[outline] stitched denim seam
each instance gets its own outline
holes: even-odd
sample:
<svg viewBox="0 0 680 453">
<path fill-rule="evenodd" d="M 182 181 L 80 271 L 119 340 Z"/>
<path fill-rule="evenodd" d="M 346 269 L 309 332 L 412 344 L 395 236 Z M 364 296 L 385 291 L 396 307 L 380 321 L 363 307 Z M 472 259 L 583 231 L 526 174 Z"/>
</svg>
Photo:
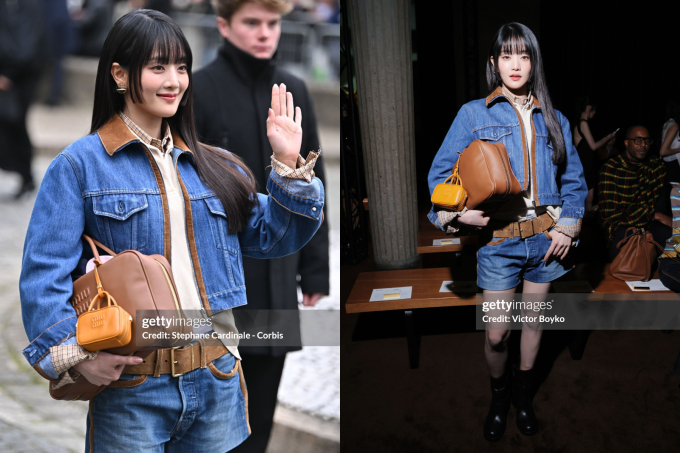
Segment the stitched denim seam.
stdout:
<svg viewBox="0 0 680 453">
<path fill-rule="evenodd" d="M 272 178 L 270 178 L 272 182 L 282 189 L 285 192 L 294 197 L 306 200 L 310 200 L 316 202 L 321 202 L 322 200 L 320 199 L 308 198 L 293 194 L 287 190 L 279 184 Z"/>
<path fill-rule="evenodd" d="M 282 228 L 280 232 L 273 242 L 273 244 L 268 248 L 263 250 L 262 253 L 267 253 L 271 251 L 281 240 L 284 236 L 290 225 L 291 217 L 289 213 L 285 228 Z M 289 212 L 293 212 L 288 209 L 276 200 L 270 192 L 271 198 L 275 200 L 277 204 L 278 204 Z M 243 248 L 240 250 L 251 251 L 255 251 L 262 250 L 255 247 L 253 248 Z M 301 215 L 303 214 L 298 214 Z"/>
<path fill-rule="evenodd" d="M 278 204 L 282 207 L 290 212 L 294 213 L 301 216 L 315 220 L 318 220 L 318 218 L 315 218 L 301 213 L 288 208 L 276 200 L 276 198 L 275 198 L 268 189 L 269 194 L 271 197 L 271 198 L 275 200 L 277 204 Z"/>
<path fill-rule="evenodd" d="M 31 341 L 27 347 L 34 343 L 36 341 L 46 332 L 52 328 L 56 325 L 62 322 L 72 318 L 77 318 L 77 316 L 71 316 L 67 318 L 65 318 L 55 323 L 51 326 L 45 329 L 44 330 L 41 334 L 32 341 Z"/>
<path fill-rule="evenodd" d="M 94 214 L 101 216 L 104 216 L 118 220 L 126 220 L 132 215 L 143 210 L 148 208 L 148 202 L 143 205 L 137 207 L 126 213 L 125 216 L 118 215 L 107 211 L 102 211 L 97 209 L 93 209 Z"/>
<path fill-rule="evenodd" d="M 208 298 L 219 295 L 225 293 L 231 292 L 242 288 L 245 288 L 245 285 L 242 285 L 237 287 L 231 288 L 227 290 L 222 291 L 208 295 Z"/>
<path fill-rule="evenodd" d="M 62 343 L 70 338 L 75 335 L 75 332 L 71 332 L 67 336 L 56 342 L 53 346 L 56 346 Z M 50 353 L 50 348 L 49 348 L 36 360 L 35 364 L 39 366 L 39 362 L 49 353 Z"/>
<path fill-rule="evenodd" d="M 146 190 L 137 190 L 139 191 L 124 189 L 112 189 L 108 190 L 94 190 L 83 192 L 83 198 L 105 195 L 122 195 L 126 194 L 145 195 L 160 195 L 160 190 L 154 190 L 150 189 Z"/>
<path fill-rule="evenodd" d="M 74 175 L 78 184 L 80 192 L 81 192 L 81 198 L 84 198 L 83 193 L 83 188 L 81 183 L 79 174 L 76 167 L 74 163 L 68 155 L 66 152 L 62 153 L 69 163 L 71 167 L 74 172 Z"/>
</svg>

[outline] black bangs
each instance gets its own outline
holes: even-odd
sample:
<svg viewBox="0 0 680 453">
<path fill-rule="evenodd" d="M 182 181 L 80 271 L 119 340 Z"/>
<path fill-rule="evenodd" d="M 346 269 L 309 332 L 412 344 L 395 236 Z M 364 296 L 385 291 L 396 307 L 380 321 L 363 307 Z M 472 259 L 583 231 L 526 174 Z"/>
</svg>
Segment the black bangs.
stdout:
<svg viewBox="0 0 680 453">
<path fill-rule="evenodd" d="M 501 48 L 499 54 L 505 53 L 510 54 L 515 54 L 520 55 L 524 53 L 531 55 L 531 49 L 528 49 L 523 38 L 512 33 L 506 40 L 505 38 Z"/>
<path fill-rule="evenodd" d="M 135 41 L 131 43 L 131 48 L 137 49 L 134 55 L 130 55 L 131 63 L 129 67 L 131 101 L 144 103 L 141 84 L 141 72 L 145 65 L 152 62 L 163 65 L 185 63 L 191 80 L 192 53 L 189 44 L 181 30 L 173 21 L 167 21 L 155 16 L 142 16 L 146 18 L 137 25 Z M 186 96 L 182 101 L 183 106 L 186 101 Z"/>
</svg>

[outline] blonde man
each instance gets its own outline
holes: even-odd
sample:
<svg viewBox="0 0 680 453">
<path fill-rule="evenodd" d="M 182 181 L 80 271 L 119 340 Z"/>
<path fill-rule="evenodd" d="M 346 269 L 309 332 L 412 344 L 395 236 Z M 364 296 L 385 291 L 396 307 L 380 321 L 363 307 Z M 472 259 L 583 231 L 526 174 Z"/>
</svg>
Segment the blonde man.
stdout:
<svg viewBox="0 0 680 453">
<path fill-rule="evenodd" d="M 268 142 L 262 116 L 268 110 L 273 84 L 283 85 L 303 111 L 303 137 L 301 157 L 306 158 L 309 151 L 317 151 L 320 147 L 315 115 L 310 96 L 303 81 L 276 66 L 276 53 L 281 33 L 281 17 L 292 10 L 291 2 L 282 0 L 213 0 L 219 32 L 225 39 L 214 61 L 194 75 L 194 100 L 197 131 L 200 141 L 227 149 L 241 157 L 252 170 L 261 191 L 265 187 L 272 150 Z M 244 258 L 243 263 L 249 309 L 297 309 L 297 279 L 299 275 L 304 305 L 311 306 L 329 292 L 328 241 L 328 221 L 326 220 L 314 237 L 301 251 L 288 257 L 272 260 L 256 260 Z M 301 348 L 287 347 L 243 347 L 239 350 L 248 369 L 249 412 L 252 434 L 235 452 L 264 452 L 269 438 L 278 389 L 286 353 Z M 315 175 L 325 182 L 322 158 L 315 165 Z"/>
</svg>

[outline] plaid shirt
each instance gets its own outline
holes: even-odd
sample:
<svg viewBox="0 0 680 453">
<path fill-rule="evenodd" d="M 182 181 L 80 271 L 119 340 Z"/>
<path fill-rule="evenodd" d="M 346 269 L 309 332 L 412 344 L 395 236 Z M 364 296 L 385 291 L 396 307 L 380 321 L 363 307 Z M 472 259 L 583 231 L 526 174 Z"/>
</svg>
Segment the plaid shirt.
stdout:
<svg viewBox="0 0 680 453">
<path fill-rule="evenodd" d="M 625 157 L 623 153 L 606 162 L 601 169 L 598 188 L 600 200 L 599 204 L 604 226 L 608 234 L 608 240 L 612 239 L 617 228 L 624 226 L 644 227 L 654 219 L 655 205 L 662 190 L 665 174 L 665 170 L 662 162 L 657 156 L 652 156 L 642 163 L 634 162 Z"/>
</svg>

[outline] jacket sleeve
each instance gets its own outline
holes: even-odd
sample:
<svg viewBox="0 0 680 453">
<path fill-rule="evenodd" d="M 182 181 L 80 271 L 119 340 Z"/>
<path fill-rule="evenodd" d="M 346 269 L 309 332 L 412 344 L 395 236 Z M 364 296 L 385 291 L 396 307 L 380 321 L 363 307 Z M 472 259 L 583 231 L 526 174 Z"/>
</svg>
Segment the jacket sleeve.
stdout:
<svg viewBox="0 0 680 453">
<path fill-rule="evenodd" d="M 81 236 L 84 230 L 84 204 L 76 172 L 67 154 L 61 153 L 49 166 L 39 189 L 25 240 L 21 274 L 19 282 L 23 324 L 30 343 L 23 351 L 25 358 L 40 374 L 45 375 L 37 363 L 48 354 L 50 347 L 61 343 L 75 335 L 76 313 L 68 300 L 72 296 L 73 286 L 71 274 L 76 267 L 82 254 Z"/>
<path fill-rule="evenodd" d="M 436 155 L 429 172 L 428 179 L 429 193 L 432 194 L 437 184 L 443 183 L 447 177 L 451 175 L 453 169 L 459 157 L 458 152 L 463 150 L 473 142 L 473 127 L 468 108 L 465 104 L 459 111 L 450 128 L 439 150 Z M 446 231 L 443 225 L 440 224 L 437 213 L 432 208 L 428 215 L 428 219 L 441 230 Z"/>
<path fill-rule="evenodd" d="M 329 295 L 329 228 L 327 219 L 321 225 L 311 241 L 301 249 L 298 271 L 300 278 L 301 291 L 306 294 L 320 293 L 325 295 Z M 303 142 L 303 147 L 301 151 L 304 155 L 310 151 L 316 151 L 320 149 L 320 144 L 313 102 L 303 83 L 304 97 L 307 101 L 303 109 L 303 132 L 306 136 Z M 324 156 L 319 156 L 314 169 L 316 175 L 325 187 L 326 183 L 324 164 Z M 323 213 L 327 215 L 326 207 Z"/>
<path fill-rule="evenodd" d="M 558 222 L 566 225 L 570 222 L 565 218 L 570 218 L 579 219 L 583 218 L 585 210 L 585 200 L 588 191 L 585 180 L 582 164 L 572 140 L 572 136 L 569 122 L 559 111 L 555 111 L 561 128 L 565 145 L 565 160 L 558 173 L 558 184 L 560 191 L 560 197 L 562 201 L 562 211 Z"/>
<path fill-rule="evenodd" d="M 297 251 L 310 241 L 323 222 L 324 188 L 319 178 L 314 177 L 310 184 L 303 180 L 282 177 L 272 170 L 267 182 L 268 195 L 257 193 L 260 205 L 256 204 L 250 214 L 247 225 L 238 235 L 242 254 L 250 257 L 264 259 L 286 256 Z"/>
</svg>

